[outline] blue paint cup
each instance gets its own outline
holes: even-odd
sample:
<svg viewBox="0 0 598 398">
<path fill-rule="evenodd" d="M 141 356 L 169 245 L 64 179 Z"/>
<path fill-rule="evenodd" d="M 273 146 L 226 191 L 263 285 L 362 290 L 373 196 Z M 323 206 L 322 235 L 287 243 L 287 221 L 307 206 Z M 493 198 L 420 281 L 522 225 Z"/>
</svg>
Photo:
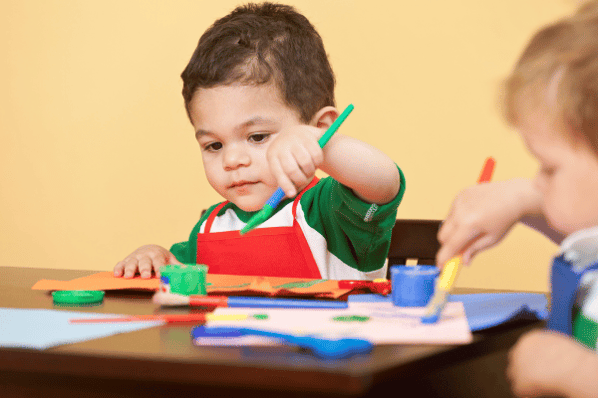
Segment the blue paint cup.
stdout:
<svg viewBox="0 0 598 398">
<path fill-rule="evenodd" d="M 440 270 L 437 267 L 428 265 L 420 265 L 416 266 L 391 266 L 391 293 L 393 305 L 403 307 L 425 307 L 433 295 L 435 286 L 435 282 Z"/>
</svg>

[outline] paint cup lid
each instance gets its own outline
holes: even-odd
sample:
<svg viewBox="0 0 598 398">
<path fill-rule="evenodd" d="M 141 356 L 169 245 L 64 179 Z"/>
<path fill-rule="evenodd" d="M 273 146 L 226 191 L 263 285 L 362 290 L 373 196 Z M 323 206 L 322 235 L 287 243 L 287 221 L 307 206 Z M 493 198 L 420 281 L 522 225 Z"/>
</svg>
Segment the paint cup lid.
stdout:
<svg viewBox="0 0 598 398">
<path fill-rule="evenodd" d="M 65 305 L 93 305 L 102 303 L 105 293 L 104 291 L 90 290 L 67 290 L 63 291 L 56 291 L 52 292 L 54 304 Z"/>
</svg>

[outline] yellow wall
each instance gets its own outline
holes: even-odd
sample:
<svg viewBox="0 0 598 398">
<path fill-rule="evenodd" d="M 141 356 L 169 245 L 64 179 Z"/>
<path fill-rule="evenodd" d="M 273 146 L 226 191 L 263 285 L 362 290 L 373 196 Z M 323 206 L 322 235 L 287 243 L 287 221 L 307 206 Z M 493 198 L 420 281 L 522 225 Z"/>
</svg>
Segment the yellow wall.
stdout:
<svg viewBox="0 0 598 398">
<path fill-rule="evenodd" d="M 147 1 L 3 0 L 0 9 L 0 266 L 111 270 L 115 263 L 142 244 L 155 243 L 166 246 L 186 239 L 201 210 L 219 200 L 204 179 L 198 148 L 183 108 L 180 75 L 202 32 L 216 19 L 230 11 L 239 1 Z M 352 102 L 357 108 L 342 131 L 381 148 L 403 168 L 409 185 L 398 218 L 444 218 L 454 195 L 476 179 L 484 158 L 491 154 L 497 159 L 496 180 L 533 175 L 536 167 L 519 140 L 502 121 L 497 106 L 497 89 L 532 33 L 543 24 L 574 10 L 576 2 L 564 0 L 422 1 L 304 0 L 291 2 L 311 20 L 322 35 L 337 77 L 337 98 L 340 109 Z M 502 245 L 478 257 L 470 268 L 463 271 L 457 284 L 463 286 L 542 291 L 548 290 L 548 262 L 557 247 L 523 227 L 517 227 Z"/>
</svg>

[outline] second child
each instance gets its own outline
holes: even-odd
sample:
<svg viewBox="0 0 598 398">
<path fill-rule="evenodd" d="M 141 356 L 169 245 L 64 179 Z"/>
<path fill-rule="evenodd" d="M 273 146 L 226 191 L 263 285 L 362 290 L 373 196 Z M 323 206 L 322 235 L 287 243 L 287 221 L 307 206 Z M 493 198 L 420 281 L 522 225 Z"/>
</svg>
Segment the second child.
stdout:
<svg viewBox="0 0 598 398">
<path fill-rule="evenodd" d="M 598 2 L 592 1 L 583 6 L 576 14 L 543 28 L 532 38 L 506 83 L 506 118 L 519 132 L 528 149 L 541 165 L 535 180 L 518 179 L 471 187 L 458 195 L 438 235 L 441 246 L 436 263 L 442 264 L 457 253 L 464 252 L 464 261 L 468 262 L 477 253 L 499 242 L 517 221 L 521 221 L 543 233 L 561 246 L 560 254 L 553 260 L 551 276 L 551 311 L 547 330 L 530 332 L 522 337 L 511 352 L 508 373 L 515 395 L 527 397 L 543 396 L 598 397 L 598 357 L 596 350 L 598 334 Z"/>
</svg>

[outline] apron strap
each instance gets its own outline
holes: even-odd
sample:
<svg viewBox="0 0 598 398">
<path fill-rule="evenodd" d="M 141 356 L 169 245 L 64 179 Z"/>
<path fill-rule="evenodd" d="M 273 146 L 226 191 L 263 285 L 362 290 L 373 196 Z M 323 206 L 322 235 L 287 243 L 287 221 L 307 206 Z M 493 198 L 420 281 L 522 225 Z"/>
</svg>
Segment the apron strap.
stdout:
<svg viewBox="0 0 598 398">
<path fill-rule="evenodd" d="M 314 177 L 310 183 L 298 194 L 294 200 L 292 210 L 292 212 L 294 223 L 296 222 L 296 209 L 302 195 L 308 190 L 313 187 L 318 183 L 319 179 L 318 177 Z"/>
<path fill-rule="evenodd" d="M 221 203 L 210 213 L 210 214 L 206 222 L 205 228 L 204 229 L 204 233 L 209 233 L 213 222 L 215 218 L 219 212 L 223 207 L 229 203 L 229 201 L 225 201 Z"/>
<path fill-rule="evenodd" d="M 588 271 L 598 268 L 598 263 L 591 265 L 578 273 L 573 270 L 571 263 L 565 260 L 564 255 L 560 255 L 553 259 L 551 274 L 551 308 L 549 318 L 546 325 L 547 329 L 556 331 L 571 336 L 573 333 L 573 308 L 575 304 L 579 285 L 583 275 Z"/>
<path fill-rule="evenodd" d="M 303 194 L 318 183 L 319 179 L 318 177 L 314 177 L 310 183 L 298 194 L 294 200 L 292 210 L 293 218 L 295 221 L 296 215 L 296 209 L 300 199 Z M 229 201 L 224 201 L 217 206 L 211 213 L 208 218 L 204 229 L 204 233 L 209 233 L 214 220 L 217 215 L 221 209 L 229 203 Z"/>
</svg>

